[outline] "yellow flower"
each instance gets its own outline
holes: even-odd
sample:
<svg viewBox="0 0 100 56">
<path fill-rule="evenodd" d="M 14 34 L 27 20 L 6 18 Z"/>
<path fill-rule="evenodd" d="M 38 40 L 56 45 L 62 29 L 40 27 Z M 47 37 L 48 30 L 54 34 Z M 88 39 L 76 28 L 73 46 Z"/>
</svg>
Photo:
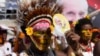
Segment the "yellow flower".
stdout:
<svg viewBox="0 0 100 56">
<path fill-rule="evenodd" d="M 24 30 L 26 30 L 26 34 L 30 36 L 33 34 L 33 28 L 32 27 L 28 27 Z"/>
<path fill-rule="evenodd" d="M 90 19 L 90 16 L 88 15 L 85 17 L 88 19 Z"/>
</svg>

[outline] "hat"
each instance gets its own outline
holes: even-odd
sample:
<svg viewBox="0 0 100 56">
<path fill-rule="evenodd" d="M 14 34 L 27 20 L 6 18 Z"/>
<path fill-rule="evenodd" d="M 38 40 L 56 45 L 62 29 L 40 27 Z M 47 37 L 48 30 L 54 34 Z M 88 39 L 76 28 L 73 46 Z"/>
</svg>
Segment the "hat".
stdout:
<svg viewBox="0 0 100 56">
<path fill-rule="evenodd" d="M 22 26 L 29 27 L 31 27 L 35 29 L 36 30 L 45 30 L 51 26 L 49 25 L 53 25 L 53 23 L 52 18 L 54 14 L 58 12 L 56 4 L 56 2 L 51 2 L 51 0 L 40 0 L 42 1 L 38 0 L 40 1 L 32 1 L 30 5 L 24 10 L 26 11 L 22 10 L 24 11 L 20 11 L 23 13 L 23 17 L 21 20 L 21 18 L 17 21 L 21 21 L 22 22 Z M 26 4 L 27 4 L 27 3 L 26 2 Z"/>
</svg>

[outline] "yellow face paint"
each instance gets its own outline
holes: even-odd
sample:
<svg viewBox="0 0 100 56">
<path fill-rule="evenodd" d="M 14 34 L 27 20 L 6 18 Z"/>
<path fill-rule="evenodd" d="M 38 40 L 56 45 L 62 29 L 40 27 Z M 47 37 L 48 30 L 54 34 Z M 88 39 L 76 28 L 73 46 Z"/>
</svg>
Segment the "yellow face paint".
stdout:
<svg viewBox="0 0 100 56">
<path fill-rule="evenodd" d="M 48 49 L 49 44 L 50 46 L 51 40 L 51 36 L 48 35 L 48 34 L 41 32 L 34 32 L 31 38 L 31 39 L 38 49 L 43 51 L 44 50 Z"/>
<path fill-rule="evenodd" d="M 51 40 L 51 33 L 48 34 L 47 32 L 43 31 L 37 31 L 33 30 L 30 26 L 30 28 L 26 28 L 26 32 L 28 36 L 29 36 L 32 41 L 36 46 L 39 50 L 43 51 L 47 49 L 48 49 L 49 44 L 50 46 Z M 31 32 L 31 33 L 30 34 L 30 32 Z"/>
<path fill-rule="evenodd" d="M 82 33 L 86 36 L 92 36 L 92 31 L 88 30 L 82 30 Z"/>
<path fill-rule="evenodd" d="M 86 39 L 91 39 L 92 37 L 92 31 L 88 30 L 82 30 L 83 38 Z"/>
</svg>

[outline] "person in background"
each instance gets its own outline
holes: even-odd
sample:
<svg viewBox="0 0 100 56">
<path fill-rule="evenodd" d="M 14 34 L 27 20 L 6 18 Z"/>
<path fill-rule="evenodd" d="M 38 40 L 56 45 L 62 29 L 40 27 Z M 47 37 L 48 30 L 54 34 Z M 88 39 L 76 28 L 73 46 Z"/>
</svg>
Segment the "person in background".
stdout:
<svg viewBox="0 0 100 56">
<path fill-rule="evenodd" d="M 61 6 L 61 13 L 70 21 L 77 21 L 77 20 L 82 18 L 86 16 L 87 16 L 88 12 L 88 5 L 87 0 L 60 0 L 62 1 L 58 2 L 58 5 Z"/>
<path fill-rule="evenodd" d="M 8 35 L 7 30 L 10 30 L 10 28 L 6 26 L 0 26 L 0 55 L 5 56 L 11 56 L 9 55 L 13 56 L 17 56 L 12 50 L 11 43 L 7 41 L 7 33 Z"/>
<path fill-rule="evenodd" d="M 64 50 L 63 50 L 66 55 L 69 56 L 83 56 L 81 52 L 79 51 L 80 47 L 79 49 L 79 44 L 80 36 L 73 31 L 67 31 L 69 32 L 65 33 L 66 39 L 68 42 L 68 47 Z"/>
<path fill-rule="evenodd" d="M 57 0 L 59 1 L 57 3 L 60 8 L 60 12 L 66 17 L 67 20 L 68 18 L 68 22 L 69 20 L 71 25 L 73 28 L 73 24 L 75 24 L 72 22 L 76 22 L 78 20 L 82 18 L 87 16 L 88 12 L 88 5 L 87 0 L 59 0 L 61 1 Z"/>
<path fill-rule="evenodd" d="M 76 34 L 77 33 L 80 37 L 80 41 L 79 39 L 81 54 L 82 52 L 83 56 L 93 56 L 94 43 L 92 42 L 91 41 L 93 32 L 92 34 L 92 32 L 93 26 L 91 20 L 86 18 L 83 18 L 79 20 L 78 21 L 75 26 L 75 30 L 74 28 Z"/>
<path fill-rule="evenodd" d="M 100 40 L 95 44 L 93 52 L 93 56 L 100 56 Z"/>
<path fill-rule="evenodd" d="M 99 41 L 100 39 L 100 30 L 97 28 L 93 28 L 92 32 L 93 32 L 92 38 L 91 41 L 95 43 Z"/>
</svg>

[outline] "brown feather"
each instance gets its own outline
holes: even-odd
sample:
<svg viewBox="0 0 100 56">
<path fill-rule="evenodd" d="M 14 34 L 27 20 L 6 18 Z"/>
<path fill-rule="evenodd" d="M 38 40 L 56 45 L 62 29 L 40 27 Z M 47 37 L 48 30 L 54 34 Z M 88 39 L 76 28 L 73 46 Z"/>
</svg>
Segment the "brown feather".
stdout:
<svg viewBox="0 0 100 56">
<path fill-rule="evenodd" d="M 27 8 L 25 5 L 23 9 L 25 9 L 20 11 L 22 12 L 24 16 L 22 17 L 21 21 L 23 21 L 22 25 L 25 24 L 23 25 L 27 25 L 27 24 L 30 20 L 31 19 L 39 15 L 43 15 L 43 14 L 47 15 L 48 14 L 52 16 L 56 13 L 59 13 L 58 6 L 57 6 L 55 1 L 49 0 L 32 0 L 31 4 L 30 5 L 29 4 Z M 31 7 L 31 10 L 28 8 Z M 20 19 L 19 20 L 20 22 Z"/>
</svg>

